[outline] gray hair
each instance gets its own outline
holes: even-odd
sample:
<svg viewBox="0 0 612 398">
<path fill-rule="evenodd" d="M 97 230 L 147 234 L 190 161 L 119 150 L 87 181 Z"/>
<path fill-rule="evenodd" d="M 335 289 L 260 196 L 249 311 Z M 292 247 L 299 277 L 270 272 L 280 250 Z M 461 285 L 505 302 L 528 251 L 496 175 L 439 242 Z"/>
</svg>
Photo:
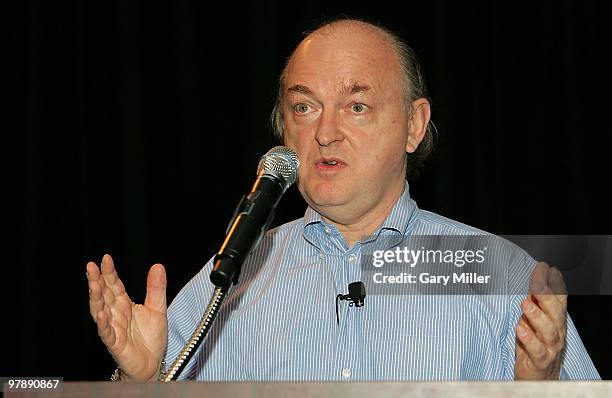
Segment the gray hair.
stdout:
<svg viewBox="0 0 612 398">
<path fill-rule="evenodd" d="M 420 64 L 414 51 L 399 36 L 385 28 L 362 20 L 350 18 L 343 18 L 322 23 L 314 29 L 304 33 L 304 38 L 317 30 L 337 23 L 352 22 L 364 23 L 374 27 L 382 32 L 397 55 L 399 60 L 402 76 L 401 87 L 404 94 L 407 117 L 412 117 L 413 108 L 412 104 L 416 99 L 424 98 L 431 102 L 428 97 L 427 89 Z M 424 162 L 433 150 L 435 127 L 430 120 L 422 141 L 413 153 L 407 153 L 407 178 L 411 180 L 417 178 L 423 166 Z M 279 79 L 279 89 L 271 115 L 271 123 L 275 135 L 282 143 L 284 132 L 284 122 L 283 101 L 285 85 L 285 77 L 288 65 L 293 55 L 293 52 L 287 61 Z"/>
</svg>

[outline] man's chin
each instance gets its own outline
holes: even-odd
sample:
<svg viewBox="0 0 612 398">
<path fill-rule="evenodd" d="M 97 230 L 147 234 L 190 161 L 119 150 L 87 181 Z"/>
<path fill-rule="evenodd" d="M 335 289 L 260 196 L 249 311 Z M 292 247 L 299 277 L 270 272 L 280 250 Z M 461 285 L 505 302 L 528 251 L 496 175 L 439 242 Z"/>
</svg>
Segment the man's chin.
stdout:
<svg viewBox="0 0 612 398">
<path fill-rule="evenodd" d="M 325 209 L 336 208 L 340 207 L 344 205 L 348 202 L 346 195 L 342 195 L 338 193 L 325 192 L 327 193 L 314 193 L 306 197 L 306 200 L 309 205 L 320 213 L 324 213 Z"/>
</svg>

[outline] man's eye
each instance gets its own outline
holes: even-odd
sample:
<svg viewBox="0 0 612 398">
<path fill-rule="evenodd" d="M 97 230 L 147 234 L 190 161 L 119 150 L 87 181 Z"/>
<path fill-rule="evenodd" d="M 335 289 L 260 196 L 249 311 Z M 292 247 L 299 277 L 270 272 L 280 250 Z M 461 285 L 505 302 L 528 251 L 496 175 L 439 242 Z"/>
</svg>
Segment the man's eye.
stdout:
<svg viewBox="0 0 612 398">
<path fill-rule="evenodd" d="M 306 104 L 302 103 L 301 103 L 294 105 L 294 110 L 298 113 L 299 113 L 303 114 L 308 112 L 310 110 L 310 106 Z"/>
<path fill-rule="evenodd" d="M 360 103 L 356 103 L 351 106 L 351 108 L 352 112 L 357 113 L 364 113 L 368 108 L 368 106 L 364 104 Z"/>
</svg>

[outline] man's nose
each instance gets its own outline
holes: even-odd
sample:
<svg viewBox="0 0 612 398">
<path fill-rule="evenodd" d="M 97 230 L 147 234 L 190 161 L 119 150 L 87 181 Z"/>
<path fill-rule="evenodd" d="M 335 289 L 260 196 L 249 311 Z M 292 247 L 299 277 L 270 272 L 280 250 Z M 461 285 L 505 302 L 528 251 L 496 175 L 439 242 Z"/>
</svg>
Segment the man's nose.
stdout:
<svg viewBox="0 0 612 398">
<path fill-rule="evenodd" d="M 339 125 L 339 115 L 333 110 L 328 111 L 324 110 L 315 134 L 315 138 L 319 145 L 323 146 L 327 146 L 337 141 L 340 141 L 345 137 Z"/>
</svg>

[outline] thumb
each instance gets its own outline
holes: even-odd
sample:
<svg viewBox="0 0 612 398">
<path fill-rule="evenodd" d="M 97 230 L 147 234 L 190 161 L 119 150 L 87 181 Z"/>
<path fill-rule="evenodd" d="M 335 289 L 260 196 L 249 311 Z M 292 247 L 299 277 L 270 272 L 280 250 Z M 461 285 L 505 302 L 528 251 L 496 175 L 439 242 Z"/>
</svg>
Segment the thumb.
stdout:
<svg viewBox="0 0 612 398">
<path fill-rule="evenodd" d="M 147 277 L 147 287 L 145 301 L 144 303 L 146 307 L 159 311 L 165 314 L 167 306 L 166 299 L 166 289 L 167 283 L 166 278 L 166 274 L 164 266 L 160 264 L 156 264 L 151 267 Z"/>
</svg>

